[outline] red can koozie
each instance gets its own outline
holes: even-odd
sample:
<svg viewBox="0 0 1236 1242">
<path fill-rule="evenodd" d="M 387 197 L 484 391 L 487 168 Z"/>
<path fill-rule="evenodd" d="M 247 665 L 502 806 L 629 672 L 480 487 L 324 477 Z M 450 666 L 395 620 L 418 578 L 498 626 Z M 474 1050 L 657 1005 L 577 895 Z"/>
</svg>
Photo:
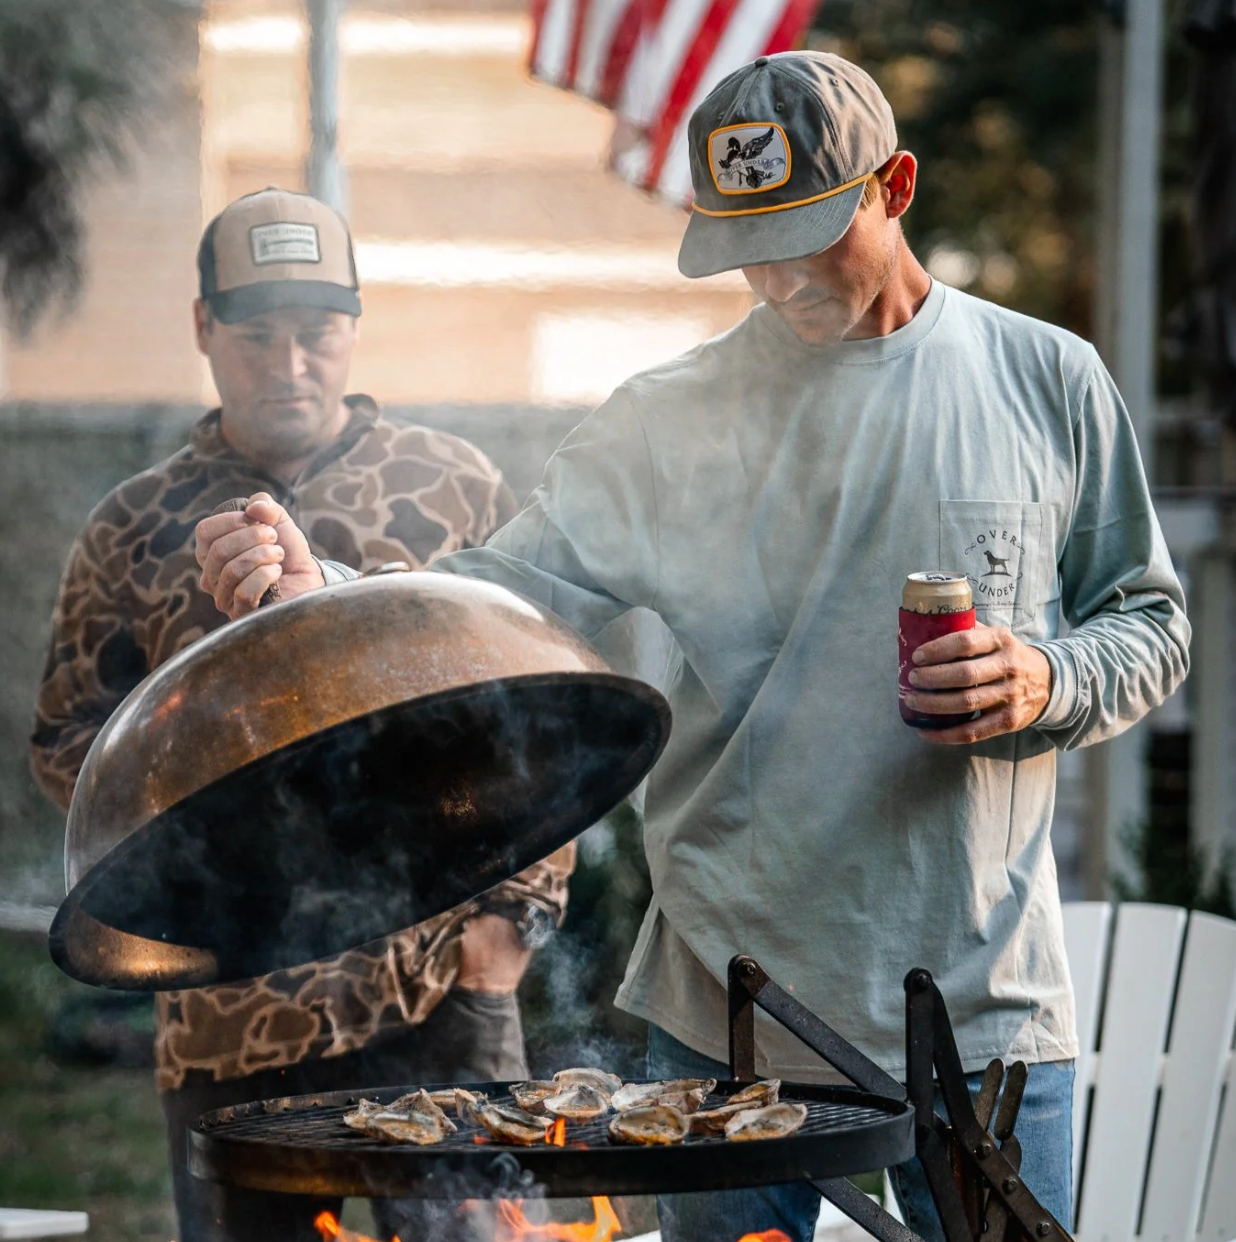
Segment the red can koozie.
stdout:
<svg viewBox="0 0 1236 1242">
<path fill-rule="evenodd" d="M 903 589 L 902 606 L 899 610 L 898 644 L 899 650 L 899 710 L 903 721 L 912 727 L 923 729 L 943 729 L 974 720 L 981 713 L 937 714 L 919 712 L 908 707 L 905 701 L 908 694 L 931 694 L 910 685 L 909 676 L 914 667 L 913 653 L 925 643 L 947 634 L 973 629 L 976 619 L 969 582 L 965 575 L 935 571 L 910 574 Z"/>
</svg>

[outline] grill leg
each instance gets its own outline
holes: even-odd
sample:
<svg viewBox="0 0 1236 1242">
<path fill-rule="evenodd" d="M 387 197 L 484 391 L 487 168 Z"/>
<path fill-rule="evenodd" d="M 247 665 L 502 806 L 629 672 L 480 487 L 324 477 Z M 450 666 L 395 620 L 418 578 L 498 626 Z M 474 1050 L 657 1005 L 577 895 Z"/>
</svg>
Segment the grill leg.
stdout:
<svg viewBox="0 0 1236 1242">
<path fill-rule="evenodd" d="M 1020 1160 L 1012 1131 L 1025 1068 L 1012 1067 L 1005 1092 L 1017 1095 L 1011 1111 L 1002 1106 L 996 1129 L 1004 1148 L 977 1118 L 969 1093 L 945 1003 L 929 972 L 917 968 L 906 975 L 907 1015 L 907 1092 L 916 1112 L 916 1147 L 948 1242 L 970 1242 L 1003 1229 L 1006 1242 L 1074 1242 L 1068 1232 L 1042 1207 L 1018 1176 Z M 948 1116 L 947 1124 L 934 1113 L 933 1070 Z M 975 1212 L 985 1203 L 984 1219 L 971 1226 L 967 1205 Z"/>
<path fill-rule="evenodd" d="M 1015 1092 L 1006 1083 L 1005 1096 L 1014 1100 L 1010 1111 L 1002 1101 L 995 1137 L 988 1129 L 989 1111 L 981 1124 L 972 1104 L 945 1003 L 928 970 L 912 969 L 904 980 L 907 1000 L 907 1084 L 904 1088 L 818 1017 L 774 983 L 756 960 L 741 954 L 730 961 L 728 977 L 730 1072 L 739 1081 L 755 1079 L 755 1009 L 757 1005 L 862 1089 L 878 1095 L 912 1102 L 916 1117 L 916 1153 L 925 1173 L 947 1242 L 971 1242 L 1003 1233 L 1004 1242 L 1074 1242 L 1069 1233 L 1041 1206 L 1019 1177 L 1019 1150 L 1012 1132 L 1025 1066 L 1010 1069 L 1019 1079 Z M 884 1212 L 843 1177 L 810 1182 L 815 1189 L 882 1242 L 922 1242 L 918 1236 Z M 949 1121 L 940 1119 L 934 1112 L 934 1084 L 937 1079 Z"/>
<path fill-rule="evenodd" d="M 892 1216 L 844 1177 L 814 1180 L 809 1183 L 826 1199 L 831 1202 L 880 1242 L 923 1242 L 922 1238 Z"/>
</svg>

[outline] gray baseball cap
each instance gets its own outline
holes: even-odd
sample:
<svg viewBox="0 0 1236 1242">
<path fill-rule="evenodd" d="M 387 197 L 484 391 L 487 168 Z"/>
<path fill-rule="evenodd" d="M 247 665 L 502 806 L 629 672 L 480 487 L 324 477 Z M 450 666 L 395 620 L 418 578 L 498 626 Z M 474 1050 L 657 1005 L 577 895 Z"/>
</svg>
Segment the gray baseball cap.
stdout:
<svg viewBox="0 0 1236 1242">
<path fill-rule="evenodd" d="M 687 277 L 701 277 L 736 268 L 804 257 L 830 247 L 846 232 L 859 205 L 867 177 L 882 166 L 898 148 L 892 110 L 873 79 L 858 66 L 832 53 L 788 52 L 758 59 L 725 77 L 693 112 L 687 132 L 695 201 L 679 253 L 678 268 Z"/>
</svg>

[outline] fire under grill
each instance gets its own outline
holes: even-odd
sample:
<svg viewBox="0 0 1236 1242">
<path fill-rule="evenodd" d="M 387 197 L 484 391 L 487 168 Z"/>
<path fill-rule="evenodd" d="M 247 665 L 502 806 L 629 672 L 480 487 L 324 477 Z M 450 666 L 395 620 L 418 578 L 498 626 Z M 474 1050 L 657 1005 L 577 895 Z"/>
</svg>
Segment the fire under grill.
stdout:
<svg viewBox="0 0 1236 1242">
<path fill-rule="evenodd" d="M 681 1189 L 709 1190 L 829 1177 L 900 1163 L 914 1153 L 913 1111 L 908 1104 L 849 1088 L 797 1085 L 782 1086 L 781 1101 L 806 1104 L 809 1115 L 800 1129 L 787 1138 L 741 1142 L 694 1134 L 678 1145 L 650 1147 L 615 1145 L 606 1130 L 613 1115 L 567 1126 L 563 1147 L 547 1143 L 524 1147 L 499 1144 L 482 1128 L 457 1117 L 458 1132 L 426 1148 L 382 1143 L 345 1127 L 342 1117 L 362 1097 L 388 1104 L 413 1087 L 290 1097 L 218 1110 L 199 1119 L 190 1132 L 190 1168 L 198 1176 L 260 1190 L 302 1194 L 444 1198 L 492 1196 L 509 1197 L 523 1184 L 537 1184 L 551 1197 L 666 1193 Z M 467 1084 L 467 1089 L 486 1093 L 493 1103 L 516 1107 L 505 1082 Z M 721 1082 L 704 1107 L 717 1107 L 746 1083 Z"/>
</svg>

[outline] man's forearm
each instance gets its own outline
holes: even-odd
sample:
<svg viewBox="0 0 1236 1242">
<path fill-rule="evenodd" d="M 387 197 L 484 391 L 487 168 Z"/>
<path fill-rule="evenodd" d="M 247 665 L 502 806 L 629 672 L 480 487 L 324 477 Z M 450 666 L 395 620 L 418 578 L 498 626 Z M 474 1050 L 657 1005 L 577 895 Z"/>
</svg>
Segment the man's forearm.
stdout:
<svg viewBox="0 0 1236 1242">
<path fill-rule="evenodd" d="M 1063 749 L 1072 749 L 1108 739 L 1122 732 L 1167 698 L 1180 685 L 1188 671 L 1190 628 L 1182 607 L 1164 595 L 1151 606 L 1123 612 L 1113 610 L 1099 613 L 1074 629 L 1067 637 L 1035 642 L 1052 666 L 1053 688 L 1051 699 L 1036 726 Z"/>
</svg>

